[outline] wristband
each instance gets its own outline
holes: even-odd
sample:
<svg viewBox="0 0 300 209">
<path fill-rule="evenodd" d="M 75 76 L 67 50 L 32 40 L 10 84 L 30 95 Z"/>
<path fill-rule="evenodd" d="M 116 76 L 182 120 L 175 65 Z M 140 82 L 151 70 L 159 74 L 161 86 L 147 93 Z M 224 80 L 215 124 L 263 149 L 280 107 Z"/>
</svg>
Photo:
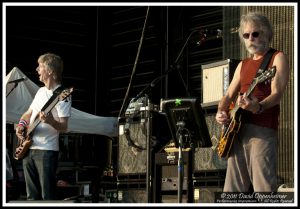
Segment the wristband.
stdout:
<svg viewBox="0 0 300 209">
<path fill-rule="evenodd" d="M 28 123 L 26 120 L 22 119 L 20 119 L 18 125 L 18 126 L 22 126 L 25 127 L 29 124 Z"/>
</svg>

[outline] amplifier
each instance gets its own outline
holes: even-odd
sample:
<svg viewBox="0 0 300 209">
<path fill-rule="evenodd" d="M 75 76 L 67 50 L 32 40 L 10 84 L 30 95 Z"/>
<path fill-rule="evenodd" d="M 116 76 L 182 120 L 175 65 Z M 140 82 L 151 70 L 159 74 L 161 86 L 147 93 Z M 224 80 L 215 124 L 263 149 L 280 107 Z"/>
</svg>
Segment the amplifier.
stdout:
<svg viewBox="0 0 300 209">
<path fill-rule="evenodd" d="M 138 118 L 135 120 L 131 120 L 132 118 L 123 119 L 123 121 L 119 120 L 119 125 L 118 166 L 118 174 L 128 174 L 147 173 L 147 135 L 148 131 L 149 131 L 151 148 L 151 155 L 154 159 L 154 153 L 156 153 L 163 149 L 164 146 L 172 139 L 167 120 L 165 115 L 156 111 L 152 111 L 151 128 L 152 129 L 148 130 L 148 123 L 146 119 L 142 117 Z"/>
<path fill-rule="evenodd" d="M 177 192 L 178 188 L 178 177 L 164 177 L 162 178 L 161 191 L 171 191 L 176 190 Z M 184 177 L 183 180 L 183 190 L 187 190 L 187 177 Z"/>
<path fill-rule="evenodd" d="M 146 146 L 146 131 L 147 123 L 143 121 L 139 121 L 137 122 L 128 124 L 129 130 L 129 135 L 123 134 L 119 134 L 118 159 L 118 173 L 121 174 L 126 173 L 124 174 L 131 173 L 146 173 L 146 161 L 147 157 Z M 120 125 L 123 126 L 125 125 Z"/>
<path fill-rule="evenodd" d="M 227 90 L 228 87 L 232 79 L 235 70 L 239 62 L 239 60 L 229 59 L 221 61 L 219 61 L 214 63 L 203 65 L 202 66 L 202 103 L 206 104 L 207 103 L 212 103 L 210 104 L 216 103 L 220 100 Z"/>
<path fill-rule="evenodd" d="M 226 169 L 227 167 L 227 160 L 219 157 L 216 150 L 218 142 L 220 137 L 221 131 L 221 125 L 216 122 L 215 118 L 215 114 L 209 114 L 205 116 L 206 123 L 211 137 L 212 145 L 214 146 L 207 148 L 195 148 L 194 159 L 194 169 L 195 171 L 200 170 L 211 170 Z"/>
</svg>

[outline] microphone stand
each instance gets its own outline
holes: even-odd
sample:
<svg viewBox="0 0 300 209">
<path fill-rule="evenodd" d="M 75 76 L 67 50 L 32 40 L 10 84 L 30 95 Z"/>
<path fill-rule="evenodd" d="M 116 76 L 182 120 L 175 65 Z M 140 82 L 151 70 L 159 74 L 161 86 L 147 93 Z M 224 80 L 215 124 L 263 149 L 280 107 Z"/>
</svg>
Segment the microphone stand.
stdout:
<svg viewBox="0 0 300 209">
<path fill-rule="evenodd" d="M 184 122 L 179 122 L 177 125 L 179 129 L 179 133 L 178 142 L 179 146 L 178 161 L 178 203 L 182 203 L 182 194 L 183 186 L 184 168 L 184 161 L 182 153 L 183 141 L 183 134 L 182 132 L 184 128 L 185 124 Z M 181 57 L 184 50 L 188 42 L 193 34 L 199 30 L 195 30 L 190 33 L 183 46 L 175 61 L 174 65 L 176 66 L 179 59 Z M 182 75 L 178 69 L 176 67 L 178 74 L 179 72 L 180 77 L 188 95 L 190 95 L 186 84 L 183 79 Z"/>
<path fill-rule="evenodd" d="M 18 83 L 14 83 L 14 87 L 10 90 L 6 96 L 6 98 L 10 95 L 13 90 L 18 86 Z"/>
<path fill-rule="evenodd" d="M 151 159 L 152 157 L 151 145 L 152 127 L 152 113 L 150 101 L 147 93 L 152 91 L 153 86 L 154 88 L 157 82 L 158 82 L 172 71 L 175 69 L 177 69 L 183 84 L 186 90 L 188 93 L 188 89 L 186 83 L 185 83 L 181 74 L 178 70 L 176 66 L 188 42 L 193 34 L 199 30 L 193 30 L 189 35 L 186 40 L 177 57 L 173 65 L 162 75 L 156 78 L 141 91 L 133 100 L 133 103 L 143 95 L 145 95 L 146 99 L 145 110 L 145 115 L 147 127 L 146 141 L 147 145 L 147 160 L 146 183 L 146 188 L 148 196 L 147 199 L 150 204 L 153 200 L 153 186 L 152 171 L 153 163 Z M 182 201 L 182 192 L 183 170 L 183 161 L 181 149 L 182 146 L 180 146 L 180 158 L 178 164 L 178 177 L 179 181 L 178 194 L 178 202 L 181 203 Z M 182 144 L 182 138 L 180 138 L 179 143 Z"/>
<path fill-rule="evenodd" d="M 184 121 L 180 121 L 176 124 L 178 127 L 178 142 L 179 146 L 178 159 L 178 203 L 182 203 L 182 195 L 183 185 L 184 169 L 184 165 L 182 152 L 183 144 L 183 131 L 185 127 L 185 125 Z"/>
<path fill-rule="evenodd" d="M 153 185 L 152 172 L 153 170 L 152 153 L 151 139 L 152 135 L 152 111 L 150 102 L 149 98 L 147 94 L 145 94 L 146 101 L 145 104 L 145 115 L 147 128 L 145 129 L 147 130 L 146 134 L 146 138 L 147 150 L 146 148 L 147 155 L 146 162 L 147 166 L 146 175 L 146 184 L 148 204 L 153 202 Z"/>
<path fill-rule="evenodd" d="M 175 65 L 175 69 L 176 68 L 181 80 L 188 95 L 190 95 L 189 90 L 188 92 L 188 87 L 184 80 L 182 75 L 180 71 L 178 70 L 177 65 L 178 62 L 181 57 L 183 52 L 186 47 L 186 46 L 192 35 L 196 32 L 198 32 L 198 30 L 193 30 L 189 35 L 186 40 L 177 57 L 173 65 L 171 65 L 171 68 L 165 73 L 169 73 L 169 71 L 172 71 Z"/>
</svg>

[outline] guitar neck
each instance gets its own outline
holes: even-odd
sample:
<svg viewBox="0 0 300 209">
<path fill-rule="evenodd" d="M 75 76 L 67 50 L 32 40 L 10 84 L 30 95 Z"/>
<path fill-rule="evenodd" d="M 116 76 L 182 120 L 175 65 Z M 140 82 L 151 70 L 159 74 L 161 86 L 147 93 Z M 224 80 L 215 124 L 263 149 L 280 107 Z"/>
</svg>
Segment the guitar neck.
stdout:
<svg viewBox="0 0 300 209">
<path fill-rule="evenodd" d="M 249 96 L 250 96 L 254 89 L 258 83 L 255 79 L 249 87 L 246 93 L 247 98 Z"/>
<path fill-rule="evenodd" d="M 39 117 L 37 116 L 33 123 L 30 126 L 27 131 L 27 134 L 25 135 L 29 136 L 39 124 L 41 121 Z M 57 103 L 58 103 L 59 99 L 57 96 L 43 112 L 47 115 L 54 107 Z"/>
<path fill-rule="evenodd" d="M 251 95 L 251 94 L 258 83 L 257 81 L 253 81 L 255 82 L 251 82 L 253 83 L 251 84 L 246 92 L 246 95 L 247 97 Z M 239 109 L 240 108 L 238 104 L 236 103 L 234 107 L 231 112 L 231 115 L 234 115 Z"/>
</svg>

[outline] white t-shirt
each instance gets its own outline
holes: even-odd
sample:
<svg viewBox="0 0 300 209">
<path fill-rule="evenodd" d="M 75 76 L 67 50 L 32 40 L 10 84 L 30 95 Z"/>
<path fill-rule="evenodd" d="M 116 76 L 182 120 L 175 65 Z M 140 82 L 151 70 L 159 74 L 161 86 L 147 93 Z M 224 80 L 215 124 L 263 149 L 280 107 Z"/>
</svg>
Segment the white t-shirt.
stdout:
<svg viewBox="0 0 300 209">
<path fill-rule="evenodd" d="M 33 138 L 33 143 L 30 148 L 31 149 L 50 150 L 59 151 L 59 142 L 58 140 L 59 136 L 59 132 L 50 125 L 46 123 L 40 122 L 38 126 L 34 129 L 32 140 Z M 37 92 L 29 108 L 32 109 L 32 114 L 30 120 L 30 126 L 34 122 L 36 117 L 43 107 L 51 97 L 55 89 L 59 87 L 58 85 L 54 90 L 49 90 L 45 87 L 41 87 Z M 63 117 L 71 117 L 71 98 L 69 97 L 62 101 L 59 101 L 51 111 L 54 118 Z"/>
</svg>

